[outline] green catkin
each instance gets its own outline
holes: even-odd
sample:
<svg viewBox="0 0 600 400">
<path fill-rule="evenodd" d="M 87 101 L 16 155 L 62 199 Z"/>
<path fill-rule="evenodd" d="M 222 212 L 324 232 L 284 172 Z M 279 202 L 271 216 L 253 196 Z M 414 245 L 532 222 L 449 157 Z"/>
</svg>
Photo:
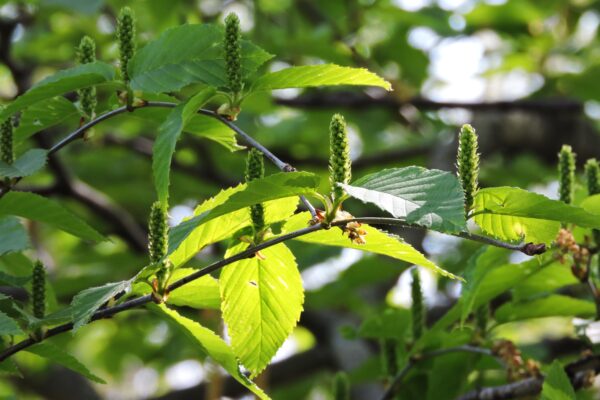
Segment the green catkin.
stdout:
<svg viewBox="0 0 600 400">
<path fill-rule="evenodd" d="M 486 303 L 478 308 L 475 312 L 475 322 L 477 330 L 484 336 L 486 332 L 489 316 L 489 304 Z"/>
<path fill-rule="evenodd" d="M 348 376 L 345 372 L 340 371 L 334 376 L 333 381 L 333 400 L 350 400 L 350 384 Z"/>
<path fill-rule="evenodd" d="M 478 147 L 478 139 L 474 128 L 468 124 L 462 126 L 459 135 L 459 143 L 457 157 L 457 164 L 458 174 L 465 196 L 465 209 L 467 213 L 472 209 L 475 196 L 478 189 L 479 160 Z"/>
<path fill-rule="evenodd" d="M 398 373 L 397 365 L 396 344 L 396 340 L 387 338 L 381 340 L 380 344 L 381 350 L 381 354 L 383 370 L 386 377 L 393 377 Z"/>
<path fill-rule="evenodd" d="M 45 277 L 46 279 L 45 269 L 43 265 L 39 260 L 34 265 L 32 273 L 32 309 L 34 317 L 42 320 L 45 316 Z"/>
<path fill-rule="evenodd" d="M 600 193 L 600 166 L 598 162 L 595 158 L 591 158 L 593 159 L 588 159 L 585 165 L 585 170 L 586 182 L 589 195 L 594 195 Z M 600 246 L 600 230 L 596 229 L 593 229 L 592 232 L 595 244 Z M 600 265 L 600 256 L 598 262 Z"/>
<path fill-rule="evenodd" d="M 558 155 L 559 159 L 558 165 L 559 177 L 559 194 L 560 200 L 568 204 L 571 204 L 573 200 L 573 196 L 575 179 L 575 162 L 576 156 L 573 152 L 571 146 L 567 145 L 563 145 Z"/>
<path fill-rule="evenodd" d="M 120 11 L 117 21 L 117 29 L 116 33 L 118 41 L 120 56 L 120 66 L 121 76 L 124 82 L 128 83 L 130 79 L 128 71 L 128 65 L 134 54 L 136 48 L 135 37 L 136 33 L 135 24 L 135 15 L 129 7 L 123 7 Z"/>
<path fill-rule="evenodd" d="M 332 191 L 334 195 L 334 199 L 338 199 L 344 195 L 344 190 L 336 184 L 338 183 L 349 184 L 351 177 L 351 164 L 348 138 L 346 124 L 344 118 L 339 114 L 335 114 L 332 118 L 330 125 L 330 157 L 329 161 L 330 183 Z"/>
<path fill-rule="evenodd" d="M 230 13 L 225 20 L 225 25 L 224 48 L 227 74 L 229 89 L 236 94 L 242 90 L 241 65 L 241 37 L 240 22 L 238 16 L 234 13 Z"/>
<path fill-rule="evenodd" d="M 78 95 L 82 109 L 86 116 L 90 119 L 94 118 L 95 110 L 97 102 L 96 95 L 96 91 L 95 87 L 89 87 L 78 90 Z M 77 53 L 79 64 L 86 64 L 96 62 L 96 46 L 94 40 L 87 36 L 83 36 L 79 45 Z"/>
<path fill-rule="evenodd" d="M 253 147 L 248 153 L 246 166 L 245 181 L 250 182 L 264 177 L 264 166 L 263 153 Z M 264 215 L 264 208 L 262 204 L 255 204 L 250 207 L 251 217 L 255 234 L 260 232 L 265 228 Z"/>
<path fill-rule="evenodd" d="M 415 268 L 411 271 L 412 277 L 411 289 L 412 299 L 412 304 L 411 308 L 412 320 L 413 340 L 415 341 L 419 339 L 424 331 L 425 321 L 425 316 L 423 296 L 419 274 L 417 269 Z"/>
<path fill-rule="evenodd" d="M 7 164 L 12 164 L 14 161 L 13 136 L 13 130 L 12 119 L 8 118 L 0 124 L 0 161 L 1 161 Z"/>
<path fill-rule="evenodd" d="M 153 263 L 157 263 L 167 254 L 168 238 L 167 209 L 158 201 L 152 204 L 149 220 L 149 225 L 148 244 L 150 261 Z"/>
</svg>

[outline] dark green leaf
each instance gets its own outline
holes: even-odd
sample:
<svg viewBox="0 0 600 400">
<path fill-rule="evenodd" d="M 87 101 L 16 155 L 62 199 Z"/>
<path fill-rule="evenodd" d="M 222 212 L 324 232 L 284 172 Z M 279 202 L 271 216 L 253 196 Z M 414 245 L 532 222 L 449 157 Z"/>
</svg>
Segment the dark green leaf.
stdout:
<svg viewBox="0 0 600 400">
<path fill-rule="evenodd" d="M 0 162 L 0 176 L 10 178 L 25 177 L 33 174 L 45 166 L 46 163 L 47 151 L 43 149 L 31 149 L 15 160 L 14 164 L 7 164 L 1 161 Z"/>
<path fill-rule="evenodd" d="M 30 243 L 27 231 L 25 229 L 17 218 L 8 216 L 0 218 L 0 255 L 11 252 L 21 251 L 30 247 Z"/>
<path fill-rule="evenodd" d="M 23 334 L 23 332 L 15 320 L 11 318 L 4 313 L 0 312 L 0 335 L 16 335 Z"/>
<path fill-rule="evenodd" d="M 80 112 L 74 104 L 63 97 L 55 97 L 42 102 L 34 104 L 26 109 L 22 114 L 20 118 L 18 127 L 14 130 L 14 137 L 15 143 L 21 143 L 34 134 L 38 132 L 56 125 L 64 121 L 70 121 L 77 123 L 81 115 Z"/>
</svg>

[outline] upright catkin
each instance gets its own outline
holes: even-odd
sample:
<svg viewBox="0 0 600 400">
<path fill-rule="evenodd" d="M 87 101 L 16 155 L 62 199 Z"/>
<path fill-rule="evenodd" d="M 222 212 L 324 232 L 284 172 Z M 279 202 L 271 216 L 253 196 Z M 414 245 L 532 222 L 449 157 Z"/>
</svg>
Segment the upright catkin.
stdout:
<svg viewBox="0 0 600 400">
<path fill-rule="evenodd" d="M 559 189 L 559 196 L 560 200 L 568 204 L 571 204 L 573 200 L 574 187 L 575 181 L 575 164 L 576 156 L 573 152 L 571 146 L 567 145 L 563 145 L 558 155 Z"/>
<path fill-rule="evenodd" d="M 0 124 L 0 161 L 1 161 L 7 164 L 12 164 L 14 161 L 13 134 L 13 128 L 12 119 L 8 118 Z"/>
<path fill-rule="evenodd" d="M 465 210 L 467 214 L 472 209 L 475 196 L 477 192 L 478 188 L 479 160 L 478 147 L 478 138 L 474 128 L 468 124 L 462 126 L 459 135 L 459 143 L 457 155 L 457 165 L 458 175 L 464 192 L 465 200 Z"/>
<path fill-rule="evenodd" d="M 393 377 L 397 374 L 398 370 L 397 365 L 397 357 L 396 348 L 397 342 L 395 339 L 385 338 L 380 341 L 382 364 L 384 373 L 386 377 Z"/>
<path fill-rule="evenodd" d="M 135 13 L 128 7 L 123 7 L 120 11 L 117 21 L 117 29 L 116 33 L 118 41 L 120 60 L 120 66 L 121 76 L 124 82 L 128 83 L 130 79 L 128 68 L 129 63 L 135 53 L 136 46 L 135 37 L 136 33 L 135 22 Z"/>
<path fill-rule="evenodd" d="M 253 147 L 248 153 L 246 166 L 245 179 L 247 183 L 264 177 L 264 166 L 263 153 Z M 260 232 L 265 228 L 264 213 L 264 208 L 262 204 L 255 204 L 250 207 L 250 211 L 252 223 L 254 229 L 255 235 Z"/>
<path fill-rule="evenodd" d="M 416 341 L 421 337 L 424 330 L 425 322 L 425 315 L 423 295 L 421 287 L 421 283 L 418 269 L 414 268 L 411 272 L 412 276 L 411 290 L 412 300 L 411 312 L 412 316 L 412 320 L 413 340 Z"/>
<path fill-rule="evenodd" d="M 345 372 L 341 371 L 336 373 L 333 380 L 333 400 L 350 400 L 350 384 L 348 376 Z"/>
<path fill-rule="evenodd" d="M 157 263 L 167 254 L 168 238 L 168 227 L 167 212 L 166 208 L 162 203 L 158 201 L 152 204 L 149 220 L 148 228 L 148 244 L 150 261 L 153 263 Z"/>
<path fill-rule="evenodd" d="M 225 22 L 224 53 L 226 65 L 226 69 L 229 89 L 235 94 L 239 93 L 242 89 L 241 64 L 241 37 L 240 22 L 238 17 L 235 13 L 231 13 L 226 16 Z"/>
<path fill-rule="evenodd" d="M 343 117 L 339 114 L 335 114 L 332 118 L 330 125 L 330 156 L 329 161 L 330 183 L 334 199 L 338 199 L 344 195 L 344 191 L 342 187 L 338 186 L 337 183 L 349 184 L 351 177 L 351 165 L 349 144 L 346 123 Z"/>
<path fill-rule="evenodd" d="M 586 181 L 588 193 L 591 196 L 600 193 L 600 166 L 598 162 L 595 158 L 590 158 L 592 159 L 588 159 L 585 165 L 585 171 Z M 600 230 L 596 229 L 593 229 L 592 232 L 595 244 L 600 246 Z M 598 258 L 598 262 L 600 265 L 600 258 Z"/>
<path fill-rule="evenodd" d="M 33 316 L 39 319 L 43 319 L 45 316 L 45 283 L 46 277 L 44 265 L 40 261 L 36 261 L 33 268 L 32 275 L 32 306 Z"/>
<path fill-rule="evenodd" d="M 89 119 L 93 119 L 95 114 L 95 110 L 97 102 L 96 95 L 96 90 L 93 86 L 78 90 L 78 96 L 82 110 Z M 96 62 L 96 46 L 94 40 L 87 36 L 83 36 L 79 45 L 77 53 L 79 64 L 86 64 Z"/>
<path fill-rule="evenodd" d="M 485 336 L 487 330 L 487 326 L 489 317 L 489 303 L 486 303 L 476 309 L 475 314 L 475 322 L 477 330 L 481 333 L 482 336 Z"/>
</svg>

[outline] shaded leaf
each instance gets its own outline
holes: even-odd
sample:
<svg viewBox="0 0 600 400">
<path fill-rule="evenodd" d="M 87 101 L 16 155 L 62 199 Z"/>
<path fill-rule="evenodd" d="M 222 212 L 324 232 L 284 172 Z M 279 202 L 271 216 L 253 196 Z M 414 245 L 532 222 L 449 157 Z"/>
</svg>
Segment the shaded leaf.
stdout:
<svg viewBox="0 0 600 400">
<path fill-rule="evenodd" d="M 538 318 L 554 316 L 564 316 L 591 317 L 595 315 L 595 306 L 593 302 L 574 298 L 562 295 L 551 295 L 543 298 L 526 301 L 520 301 L 505 303 L 497 309 L 494 315 L 496 320 L 501 323 L 526 319 Z"/>
<path fill-rule="evenodd" d="M 43 149 L 31 149 L 15 160 L 13 164 L 7 164 L 1 161 L 0 162 L 0 176 L 10 178 L 25 177 L 33 174 L 45 166 L 47 155 L 47 151 Z"/>
<path fill-rule="evenodd" d="M 0 255 L 11 252 L 21 251 L 30 247 L 30 243 L 27 231 L 22 225 L 18 219 L 14 217 L 7 216 L 7 217 L 0 217 Z"/>
<path fill-rule="evenodd" d="M 382 338 L 403 340 L 408 328 L 410 327 L 411 319 L 411 314 L 409 310 L 403 309 L 396 309 L 388 308 L 381 313 L 369 316 L 364 320 L 359 329 L 359 335 L 363 337 L 372 338 Z"/>
<path fill-rule="evenodd" d="M 64 97 L 55 97 L 42 102 L 34 104 L 26 109 L 21 115 L 18 126 L 14 132 L 14 137 L 15 143 L 21 143 L 34 134 L 38 132 L 56 125 L 64 121 L 69 121 L 78 122 L 81 115 L 80 112 L 75 105 Z"/>
<path fill-rule="evenodd" d="M 85 222 L 57 203 L 36 194 L 27 192 L 13 192 L 6 193 L 0 200 L 0 216 L 13 215 L 45 223 L 59 229 L 86 240 L 97 241 L 103 241 L 105 238 Z"/>
<path fill-rule="evenodd" d="M 24 333 L 18 325 L 16 321 L 7 315 L 0 311 L 0 335 L 19 335 Z"/>
<path fill-rule="evenodd" d="M 105 384 L 106 382 L 89 371 L 90 370 L 74 357 L 60 348 L 48 342 L 44 342 L 35 344 L 24 351 L 26 351 L 49 360 L 72 370 L 97 383 Z"/>
</svg>

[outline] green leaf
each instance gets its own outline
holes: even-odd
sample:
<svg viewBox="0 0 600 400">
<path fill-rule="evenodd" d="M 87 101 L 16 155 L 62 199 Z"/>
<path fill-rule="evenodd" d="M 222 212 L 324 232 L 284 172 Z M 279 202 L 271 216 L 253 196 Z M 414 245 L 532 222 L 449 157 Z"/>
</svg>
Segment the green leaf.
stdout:
<svg viewBox="0 0 600 400">
<path fill-rule="evenodd" d="M 525 299 L 543 293 L 548 293 L 565 286 L 577 284 L 581 282 L 572 274 L 568 265 L 557 263 L 545 267 L 533 276 L 529 278 L 525 279 L 516 286 L 513 291 L 513 299 Z"/>
<path fill-rule="evenodd" d="M 64 121 L 69 121 L 78 122 L 81 115 L 80 112 L 75 105 L 64 97 L 55 97 L 42 102 L 34 104 L 23 112 L 20 118 L 18 127 L 14 130 L 14 139 L 15 143 L 21 143 L 34 134 L 45 129 L 52 127 Z"/>
<path fill-rule="evenodd" d="M 6 106 L 0 113 L 0 120 L 3 120 L 15 113 L 33 104 L 43 100 L 49 99 L 62 94 L 112 80 L 114 78 L 115 70 L 113 66 L 102 62 L 95 62 L 77 66 L 72 68 L 60 71 L 55 74 L 44 79 L 33 86 L 28 91 Z"/>
<path fill-rule="evenodd" d="M 105 384 L 106 382 L 89 371 L 88 368 L 71 355 L 67 353 L 57 346 L 47 342 L 38 343 L 26 349 L 26 351 L 54 362 L 72 370 L 97 383 Z"/>
<path fill-rule="evenodd" d="M 552 364 L 546 375 L 542 389 L 541 398 L 543 400 L 576 400 L 576 394 L 574 389 L 570 382 L 569 378 L 560 363 L 556 359 Z"/>
<path fill-rule="evenodd" d="M 176 107 L 170 112 L 168 117 L 160 127 L 158 135 L 153 147 L 153 172 L 155 185 L 159 200 L 165 205 L 168 200 L 169 178 L 171 160 L 176 147 L 176 143 L 182 131 L 189 120 L 197 111 L 204 104 L 215 94 L 215 89 L 211 87 L 206 87 L 198 93 Z"/>
<path fill-rule="evenodd" d="M 31 193 L 13 191 L 6 194 L 0 200 L 0 216 L 13 215 L 49 224 L 54 227 L 86 240 L 95 241 L 103 241 L 105 238 L 85 222 L 60 205 L 50 200 L 38 195 Z"/>
<path fill-rule="evenodd" d="M 1 161 L 0 162 L 0 176 L 3 177 L 10 178 L 25 177 L 33 174 L 45 166 L 47 155 L 47 151 L 43 149 L 31 149 L 15 160 L 14 164 L 7 164 Z"/>
<path fill-rule="evenodd" d="M 595 316 L 595 306 L 593 302 L 574 298 L 562 295 L 550 295 L 543 298 L 526 301 L 509 302 L 504 304 L 495 311 L 495 319 L 500 323 L 508 322 L 527 319 L 548 317 L 555 316 L 567 316 L 590 317 Z"/>
<path fill-rule="evenodd" d="M 9 216 L 0 218 L 0 255 L 11 252 L 15 252 L 24 250 L 30 247 L 30 241 L 27 232 L 18 219 L 14 217 Z"/>
<path fill-rule="evenodd" d="M 296 325 L 303 309 L 304 295 L 301 277 L 293 254 L 284 244 L 279 244 L 260 251 L 260 255 L 228 265 L 222 271 L 219 279 L 222 302 L 222 311 L 234 351 L 242 363 L 251 373 L 251 378 L 256 376 L 264 369 Z M 244 250 L 248 244 L 242 243 L 229 249 L 226 256 L 231 256 Z"/>
<path fill-rule="evenodd" d="M 339 228 L 333 228 L 329 230 L 322 230 L 298 237 L 293 240 L 304 242 L 320 244 L 330 246 L 350 248 L 387 256 L 413 264 L 419 265 L 428 268 L 437 273 L 455 279 L 463 279 L 444 270 L 429 260 L 422 254 L 407 243 L 403 242 L 401 238 L 392 236 L 368 225 L 362 223 L 361 228 L 366 231 L 366 244 L 355 244 L 346 236 L 342 235 Z M 304 212 L 296 215 L 287 221 L 282 229 L 284 233 L 291 232 L 306 227 L 310 218 L 309 212 Z"/>
<path fill-rule="evenodd" d="M 453 174 L 437 170 L 429 170 L 421 167 L 411 166 L 411 167 L 387 169 L 364 177 L 356 181 L 351 185 L 340 184 L 349 195 L 364 202 L 374 204 L 395 217 L 417 225 L 444 232 L 451 232 L 464 231 L 466 227 L 464 207 L 464 195 L 459 182 Z"/>
<path fill-rule="evenodd" d="M 409 310 L 403 309 L 396 309 L 388 308 L 381 313 L 372 315 L 366 318 L 361 325 L 358 332 L 361 337 L 372 338 L 382 338 L 403 340 L 411 322 L 411 314 Z"/>
<path fill-rule="evenodd" d="M 150 43 L 136 53 L 129 65 L 132 89 L 150 92 L 166 92 L 175 91 L 191 83 L 204 83 L 217 87 L 224 87 L 227 81 L 222 42 L 224 33 L 222 27 L 209 24 L 185 25 L 166 30 L 157 40 Z M 273 56 L 248 41 L 242 41 L 242 76 L 243 80 Z"/>
<path fill-rule="evenodd" d="M 170 231 L 169 240 L 169 254 L 173 253 L 196 228 L 203 224 L 221 216 L 255 204 L 287 197 L 314 193 L 321 179 L 316 175 L 305 172 L 290 172 L 288 173 L 278 173 L 240 185 L 231 191 L 227 199 L 217 206 L 181 223 Z"/>
<path fill-rule="evenodd" d="M 193 116 L 185 126 L 184 131 L 199 137 L 203 137 L 213 141 L 223 146 L 230 151 L 236 151 L 246 148 L 237 143 L 235 132 L 224 124 L 215 119 L 208 116 L 198 114 Z"/>
<path fill-rule="evenodd" d="M 2 271 L 0 271 L 0 284 L 9 286 L 22 287 L 31 280 L 31 276 L 14 276 L 6 273 Z"/>
<path fill-rule="evenodd" d="M 158 310 L 162 312 L 180 327 L 193 341 L 199 345 L 203 353 L 209 356 L 228 372 L 231 376 L 261 399 L 270 399 L 267 395 L 241 372 L 240 368 L 235 355 L 229 346 L 217 335 L 212 331 L 196 322 L 192 320 L 182 316 L 175 311 L 163 305 L 149 305 L 154 310 Z"/>
<path fill-rule="evenodd" d="M 332 64 L 318 65 L 291 67 L 275 72 L 263 75 L 255 81 L 251 88 L 251 91 L 271 90 L 277 89 L 343 85 L 377 86 L 391 91 L 391 84 L 377 75 L 363 68 L 357 68 L 345 67 Z"/>
<path fill-rule="evenodd" d="M 16 364 L 12 358 L 8 358 L 1 362 L 0 363 L 0 375 L 13 375 L 17 376 L 22 377 L 22 375 L 19 370 Z"/>
<path fill-rule="evenodd" d="M 8 316 L 2 312 L 0 312 L 0 335 L 19 335 L 24 333 L 18 325 L 16 321 Z"/>
<path fill-rule="evenodd" d="M 231 237 L 236 232 L 243 228 L 251 225 L 250 210 L 246 207 L 214 219 L 199 226 L 190 233 L 187 237 L 169 257 L 169 259 L 176 267 L 182 265 L 198 253 L 206 246 Z M 285 198 L 269 201 L 263 203 L 265 211 L 265 222 L 267 225 L 284 220 L 292 215 L 297 208 L 298 202 L 298 197 L 289 197 Z M 214 208 L 219 205 L 223 204 L 231 195 L 241 190 L 245 187 L 241 185 L 234 188 L 230 188 L 222 191 L 214 197 L 207 200 L 195 209 L 193 215 L 197 216 Z"/>
<path fill-rule="evenodd" d="M 463 325 L 468 316 L 473 310 L 474 303 L 483 281 L 487 274 L 494 270 L 498 266 L 502 265 L 508 261 L 508 253 L 506 250 L 490 246 L 483 247 L 469 258 L 465 273 L 465 278 L 466 282 L 463 285 L 459 302 L 461 309 L 461 314 L 460 323 Z"/>
<path fill-rule="evenodd" d="M 74 323 L 73 332 L 75 332 L 81 327 L 89 322 L 94 312 L 100 308 L 105 303 L 119 293 L 128 289 L 132 282 L 128 280 L 108 284 L 98 287 L 88 288 L 75 295 L 71 303 L 71 311 Z"/>
<path fill-rule="evenodd" d="M 600 227 L 600 215 L 592 214 L 579 207 L 568 205 L 560 201 L 549 199 L 543 195 L 512 187 L 497 187 L 480 190 L 475 198 L 474 209 L 474 220 L 485 233 L 500 239 L 510 241 L 525 241 L 537 243 L 550 243 L 556 236 L 562 223 L 572 223 L 581 227 L 592 228 Z"/>
</svg>

